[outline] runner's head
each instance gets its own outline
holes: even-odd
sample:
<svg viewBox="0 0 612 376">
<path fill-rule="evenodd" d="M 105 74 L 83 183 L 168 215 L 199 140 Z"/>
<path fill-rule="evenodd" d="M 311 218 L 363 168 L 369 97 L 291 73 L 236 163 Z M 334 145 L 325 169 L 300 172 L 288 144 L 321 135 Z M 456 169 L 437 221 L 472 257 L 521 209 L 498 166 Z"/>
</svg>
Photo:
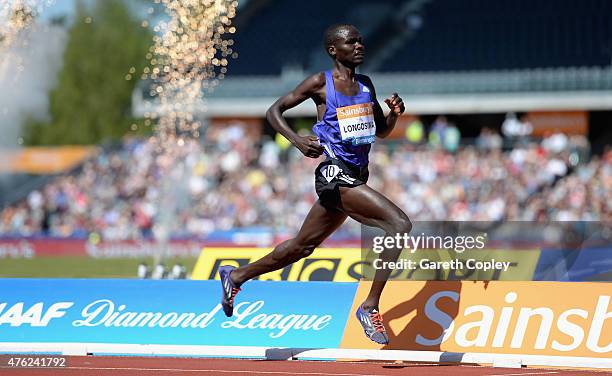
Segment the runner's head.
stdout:
<svg viewBox="0 0 612 376">
<path fill-rule="evenodd" d="M 353 25 L 347 24 L 338 24 L 330 26 L 325 32 L 324 41 L 326 50 L 330 57 L 348 66 L 353 67 L 360 65 L 363 62 L 365 49 L 360 32 Z"/>
</svg>

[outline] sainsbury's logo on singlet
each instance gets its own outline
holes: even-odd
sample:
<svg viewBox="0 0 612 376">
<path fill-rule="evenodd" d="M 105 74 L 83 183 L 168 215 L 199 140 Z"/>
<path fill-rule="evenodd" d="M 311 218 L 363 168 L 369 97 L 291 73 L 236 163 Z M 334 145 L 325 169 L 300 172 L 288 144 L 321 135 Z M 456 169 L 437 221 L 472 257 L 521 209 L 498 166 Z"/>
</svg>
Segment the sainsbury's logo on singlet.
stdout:
<svg viewBox="0 0 612 376">
<path fill-rule="evenodd" d="M 376 127 L 374 120 L 373 109 L 371 103 L 364 103 L 341 107 L 337 107 L 337 115 L 341 136 L 343 142 L 350 142 L 354 145 L 370 144 L 375 141 Z"/>
</svg>

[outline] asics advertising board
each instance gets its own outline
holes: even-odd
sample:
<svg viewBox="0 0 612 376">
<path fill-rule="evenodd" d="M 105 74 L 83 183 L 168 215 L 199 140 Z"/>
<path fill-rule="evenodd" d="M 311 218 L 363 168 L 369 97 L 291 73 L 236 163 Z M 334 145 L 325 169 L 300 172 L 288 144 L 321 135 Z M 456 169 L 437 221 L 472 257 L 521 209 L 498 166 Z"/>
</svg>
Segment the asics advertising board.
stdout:
<svg viewBox="0 0 612 376">
<path fill-rule="evenodd" d="M 290 281 L 323 281 L 346 282 L 357 282 L 362 276 L 361 270 L 364 263 L 361 256 L 361 248 L 317 248 L 311 256 L 300 260 L 282 269 L 259 276 L 259 280 Z M 271 252 L 271 248 L 226 248 L 206 247 L 202 251 L 194 268 L 192 279 L 204 280 L 218 278 L 217 270 L 220 265 L 232 265 L 238 267 L 256 261 Z"/>
<path fill-rule="evenodd" d="M 417 266 L 413 269 L 399 269 L 392 272 L 390 278 L 400 280 L 532 280 L 541 251 L 533 249 L 512 250 L 508 249 L 490 249 L 474 250 L 464 254 L 442 249 L 429 249 L 414 254 L 405 249 L 399 259 L 409 260 Z M 259 276 L 259 280 L 290 281 L 319 281 L 354 282 L 371 277 L 375 271 L 362 249 L 358 248 L 316 248 L 312 255 L 276 271 Z M 207 247 L 202 250 L 194 269 L 191 279 L 204 280 L 218 278 L 218 266 L 223 265 L 231 265 L 239 267 L 255 261 L 267 255 L 271 250 L 270 248 L 233 248 Z M 459 260 L 489 261 L 494 260 L 506 263 L 508 268 L 499 270 L 483 270 L 463 268 L 429 270 L 423 261 L 450 261 Z"/>
</svg>

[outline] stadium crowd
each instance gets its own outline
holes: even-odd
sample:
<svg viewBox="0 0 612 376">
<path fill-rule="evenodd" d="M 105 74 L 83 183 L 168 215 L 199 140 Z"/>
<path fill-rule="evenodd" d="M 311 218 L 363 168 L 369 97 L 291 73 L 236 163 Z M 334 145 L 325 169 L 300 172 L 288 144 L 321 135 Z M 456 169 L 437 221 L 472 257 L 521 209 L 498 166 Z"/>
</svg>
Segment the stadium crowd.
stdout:
<svg viewBox="0 0 612 376">
<path fill-rule="evenodd" d="M 214 231 L 253 227 L 263 227 L 284 233 L 296 231 L 315 200 L 313 171 L 320 160 L 305 158 L 294 148 L 286 149 L 273 140 L 267 139 L 258 144 L 246 137 L 240 125 L 209 130 L 204 144 L 191 140 L 179 141 L 175 147 L 161 149 L 156 138 L 124 140 L 121 149 L 101 151 L 92 159 L 85 162 L 78 172 L 61 176 L 40 190 L 32 191 L 26 199 L 0 212 L 0 235 L 48 235 L 56 237 L 85 237 L 95 233 L 106 240 L 135 239 L 150 236 L 206 236 Z M 406 142 L 376 143 L 371 154 L 370 184 L 385 194 L 416 220 L 496 221 L 507 220 L 544 221 L 569 220 L 612 220 L 612 150 L 583 164 L 580 152 L 589 146 L 586 138 L 579 136 L 552 135 L 540 142 L 524 142 L 508 151 L 502 151 L 500 137 L 496 132 L 485 128 L 473 146 L 462 147 L 452 153 L 440 146 L 414 145 Z M 347 225 L 348 231 L 359 228 L 353 221 Z"/>
</svg>

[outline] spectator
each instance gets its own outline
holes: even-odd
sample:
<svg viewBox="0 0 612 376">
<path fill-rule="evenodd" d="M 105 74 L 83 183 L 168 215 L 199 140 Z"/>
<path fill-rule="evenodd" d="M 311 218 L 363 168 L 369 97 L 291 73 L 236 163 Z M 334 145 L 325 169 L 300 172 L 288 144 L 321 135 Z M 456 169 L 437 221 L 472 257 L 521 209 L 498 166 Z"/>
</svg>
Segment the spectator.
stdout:
<svg viewBox="0 0 612 376">
<path fill-rule="evenodd" d="M 517 118 L 516 114 L 512 112 L 507 114 L 505 119 L 502 125 L 502 131 L 503 135 L 512 141 L 526 142 L 528 138 L 533 132 L 533 126 L 527 119 L 526 115 L 522 115 Z"/>
<path fill-rule="evenodd" d="M 429 146 L 436 148 L 442 147 L 444 140 L 444 135 L 448 126 L 448 122 L 445 116 L 438 116 L 433 123 L 431 129 L 429 133 Z"/>
<path fill-rule="evenodd" d="M 547 134 L 542 142 L 542 147 L 549 152 L 554 153 L 560 153 L 568 148 L 569 142 L 568 137 L 557 129 L 553 134 Z"/>
<path fill-rule="evenodd" d="M 442 137 L 444 149 L 452 153 L 456 152 L 459 146 L 461 139 L 461 135 L 459 129 L 451 122 L 446 129 Z"/>
<path fill-rule="evenodd" d="M 488 150 L 501 149 L 503 141 L 500 135 L 495 131 L 487 127 L 483 127 L 476 141 L 477 147 L 482 150 Z"/>
<path fill-rule="evenodd" d="M 409 143 L 416 145 L 422 144 L 424 140 L 424 128 L 422 123 L 420 119 L 416 119 L 408 125 L 406 129 L 405 136 Z"/>
</svg>

